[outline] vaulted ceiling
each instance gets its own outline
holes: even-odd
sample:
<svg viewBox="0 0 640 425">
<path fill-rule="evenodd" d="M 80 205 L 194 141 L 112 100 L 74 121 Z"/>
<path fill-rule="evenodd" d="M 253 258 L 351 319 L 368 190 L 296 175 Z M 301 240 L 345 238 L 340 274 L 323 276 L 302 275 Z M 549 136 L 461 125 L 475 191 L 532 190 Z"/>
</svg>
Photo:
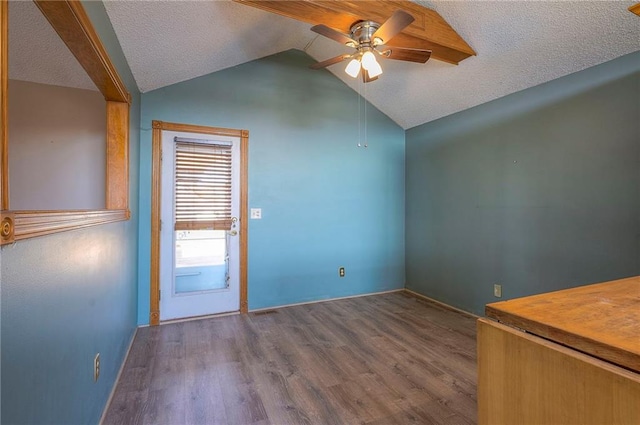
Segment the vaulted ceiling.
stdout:
<svg viewBox="0 0 640 425">
<path fill-rule="evenodd" d="M 624 1 L 415 1 L 421 5 L 436 10 L 478 54 L 454 65 L 431 59 L 426 65 L 386 60 L 382 64 L 385 73 L 376 81 L 366 85 L 365 98 L 405 129 L 433 120 L 601 63 L 640 49 L 640 18 L 627 10 L 634 2 Z M 315 59 L 323 60 L 350 50 L 310 31 L 312 25 L 229 1 L 105 1 L 105 6 L 140 90 L 145 92 L 200 76 L 293 48 L 304 50 Z M 344 63 L 328 69 L 356 91 L 359 84 L 344 73 Z"/>
<path fill-rule="evenodd" d="M 31 1 L 11 1 L 8 6 L 10 19 L 9 28 L 9 60 L 8 64 L 9 78 L 24 81 L 92 90 L 97 91 L 98 89 L 35 4 Z"/>
</svg>

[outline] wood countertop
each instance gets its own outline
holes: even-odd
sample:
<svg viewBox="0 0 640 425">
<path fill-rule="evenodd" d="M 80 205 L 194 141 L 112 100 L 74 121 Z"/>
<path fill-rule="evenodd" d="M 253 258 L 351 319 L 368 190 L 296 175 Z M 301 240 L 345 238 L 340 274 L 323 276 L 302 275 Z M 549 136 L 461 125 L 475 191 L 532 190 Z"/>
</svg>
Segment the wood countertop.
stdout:
<svg viewBox="0 0 640 425">
<path fill-rule="evenodd" d="M 487 316 L 508 325 L 520 328 L 530 333 L 553 341 L 640 373 L 640 276 L 628 278 L 515 299 L 486 305 L 485 311 Z"/>
</svg>

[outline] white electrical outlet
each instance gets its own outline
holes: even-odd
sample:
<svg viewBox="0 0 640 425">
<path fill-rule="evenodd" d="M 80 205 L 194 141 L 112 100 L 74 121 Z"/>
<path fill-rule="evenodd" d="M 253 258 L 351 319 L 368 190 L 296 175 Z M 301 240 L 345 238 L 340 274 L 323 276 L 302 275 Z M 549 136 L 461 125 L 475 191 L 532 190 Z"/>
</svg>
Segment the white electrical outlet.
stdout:
<svg viewBox="0 0 640 425">
<path fill-rule="evenodd" d="M 494 296 L 498 298 L 501 298 L 502 296 L 502 288 L 500 284 L 494 284 Z"/>
<path fill-rule="evenodd" d="M 251 208 L 250 213 L 250 218 L 253 219 L 261 219 L 261 208 Z"/>
</svg>

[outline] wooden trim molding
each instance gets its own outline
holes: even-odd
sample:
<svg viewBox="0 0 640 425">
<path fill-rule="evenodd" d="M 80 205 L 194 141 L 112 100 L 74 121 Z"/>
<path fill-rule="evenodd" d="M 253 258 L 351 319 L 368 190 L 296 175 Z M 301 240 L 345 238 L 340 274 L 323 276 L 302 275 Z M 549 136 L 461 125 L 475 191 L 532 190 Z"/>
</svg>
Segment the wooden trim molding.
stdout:
<svg viewBox="0 0 640 425">
<path fill-rule="evenodd" d="M 636 3 L 628 8 L 628 10 L 637 15 L 640 16 L 640 3 Z"/>
<path fill-rule="evenodd" d="M 131 98 L 109 57 L 80 1 L 33 0 L 45 17 L 85 70 L 107 101 L 130 103 Z"/>
<path fill-rule="evenodd" d="M 129 207 L 129 134 L 129 125 L 130 103 L 121 102 L 107 101 L 107 156 L 106 179 L 106 209 L 128 209 Z"/>
<path fill-rule="evenodd" d="M 0 216 L 1 224 L 0 231 L 1 243 L 6 244 L 29 238 L 67 231 L 129 219 L 131 213 L 127 210 L 72 210 L 68 211 L 3 211 Z"/>
<path fill-rule="evenodd" d="M 8 173 L 8 151 L 7 146 L 8 110 L 7 106 L 8 80 L 8 1 L 1 1 L 0 4 L 0 210 L 9 210 Z"/>
<path fill-rule="evenodd" d="M 161 181 L 162 129 L 162 123 L 157 121 L 153 121 L 152 126 L 152 185 L 151 208 L 151 257 L 150 262 L 151 266 L 150 275 L 150 312 L 149 325 L 154 326 L 159 325 L 160 319 L 160 224 L 161 202 Z"/>
<path fill-rule="evenodd" d="M 152 327 L 160 324 L 160 231 L 162 148 L 162 131 L 172 131 L 229 136 L 241 138 L 240 151 L 240 253 L 240 313 L 248 313 L 248 278 L 247 273 L 248 245 L 248 153 L 249 131 L 242 130 L 156 121 L 152 121 L 152 175 L 151 206 L 151 250 L 150 291 L 150 311 L 149 322 Z"/>
<path fill-rule="evenodd" d="M 103 95 L 107 104 L 106 125 L 107 129 L 106 140 L 107 164 L 105 209 L 76 211 L 67 210 L 53 211 L 11 211 L 10 196 L 7 119 L 8 111 L 8 1 L 0 0 L 0 191 L 1 229 L 0 244 L 12 243 L 18 240 L 129 219 L 129 117 L 131 97 L 110 59 L 80 1 L 76 0 L 34 0 L 34 2 L 76 58 Z"/>
<path fill-rule="evenodd" d="M 0 240 L 1 244 L 10 243 L 14 241 L 14 232 L 15 228 L 14 223 L 15 218 L 13 213 L 3 211 L 0 215 Z"/>
<path fill-rule="evenodd" d="M 187 132 L 194 133 L 207 134 L 242 138 L 244 132 L 246 136 L 248 138 L 248 130 L 241 130 L 216 127 L 205 126 L 176 123 L 172 123 L 154 120 L 152 123 L 152 129 L 159 129 L 162 131 Z"/>
<path fill-rule="evenodd" d="M 240 313 L 248 313 L 248 278 L 247 274 L 248 268 L 248 179 L 248 150 L 249 132 L 243 129 L 241 133 L 240 168 L 240 177 L 241 181 L 240 188 L 240 277 Z"/>
<path fill-rule="evenodd" d="M 14 241 L 51 234 L 59 232 L 73 230 L 108 223 L 130 219 L 130 214 L 128 210 L 80 210 L 76 211 L 12 211 L 15 224 Z"/>
</svg>

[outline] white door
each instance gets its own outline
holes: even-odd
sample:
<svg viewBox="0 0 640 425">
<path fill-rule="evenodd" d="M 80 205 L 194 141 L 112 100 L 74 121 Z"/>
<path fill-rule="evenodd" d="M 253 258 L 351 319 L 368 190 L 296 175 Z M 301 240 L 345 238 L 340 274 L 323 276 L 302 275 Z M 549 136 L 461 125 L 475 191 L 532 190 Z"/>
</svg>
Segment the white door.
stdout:
<svg viewBox="0 0 640 425">
<path fill-rule="evenodd" d="M 240 309 L 239 266 L 239 226 L 240 165 L 240 138 L 205 134 L 162 131 L 162 175 L 160 251 L 160 319 L 167 320 L 236 311 Z M 210 176 L 209 170 L 220 168 L 228 169 L 228 165 L 198 160 L 200 150 L 190 157 L 197 160 L 189 162 L 189 170 L 198 169 L 196 173 L 183 180 L 181 171 L 176 174 L 176 150 L 178 146 L 178 169 L 184 171 L 184 146 L 195 146 L 208 152 L 219 148 L 227 157 L 230 149 L 231 191 L 230 207 L 224 207 L 224 213 L 232 219 L 227 221 L 228 230 L 221 230 L 202 222 L 185 224 L 180 217 L 185 217 L 183 210 L 179 209 L 176 216 L 176 198 L 178 205 L 185 205 L 184 193 L 188 193 L 187 200 L 197 214 L 211 207 L 219 208 L 220 191 L 228 190 L 229 180 Z M 207 157 L 217 158 L 225 156 L 217 151 Z M 206 194 L 202 195 L 204 187 Z"/>
</svg>

